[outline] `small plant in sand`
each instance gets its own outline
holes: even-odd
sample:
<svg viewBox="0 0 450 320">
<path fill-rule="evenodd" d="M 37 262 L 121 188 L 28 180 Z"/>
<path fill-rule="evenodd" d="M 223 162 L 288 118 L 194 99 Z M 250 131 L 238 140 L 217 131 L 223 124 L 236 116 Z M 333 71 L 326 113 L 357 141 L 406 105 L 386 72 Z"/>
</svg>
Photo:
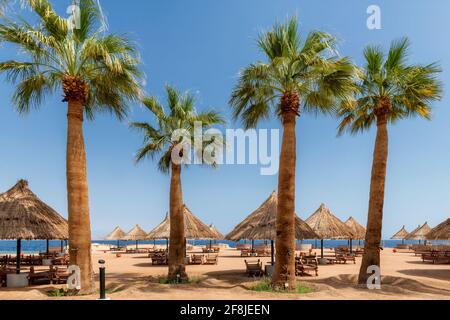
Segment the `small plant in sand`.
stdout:
<svg viewBox="0 0 450 320">
<path fill-rule="evenodd" d="M 310 287 L 304 284 L 297 282 L 295 290 L 291 291 L 279 288 L 274 287 L 271 283 L 271 279 L 266 278 L 261 281 L 259 281 L 253 284 L 249 289 L 252 291 L 261 292 L 282 293 L 290 293 L 307 294 L 315 291 Z"/>
</svg>

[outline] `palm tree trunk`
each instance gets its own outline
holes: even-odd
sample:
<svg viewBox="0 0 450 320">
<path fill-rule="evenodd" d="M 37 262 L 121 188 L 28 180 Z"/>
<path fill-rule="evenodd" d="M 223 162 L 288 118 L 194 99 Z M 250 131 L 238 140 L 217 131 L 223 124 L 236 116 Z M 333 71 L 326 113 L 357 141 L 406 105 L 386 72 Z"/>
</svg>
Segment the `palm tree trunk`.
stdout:
<svg viewBox="0 0 450 320">
<path fill-rule="evenodd" d="M 91 252 L 91 238 L 90 219 L 88 197 L 88 186 L 86 168 L 86 158 L 84 141 L 82 128 L 83 120 L 83 102 L 72 100 L 68 102 L 68 126 L 67 139 L 66 162 L 66 170 L 68 201 L 69 229 L 70 261 L 70 265 L 76 265 L 80 268 L 81 284 L 81 289 L 80 293 L 87 294 L 94 292 L 95 288 L 93 274 Z"/>
<path fill-rule="evenodd" d="M 296 158 L 296 118 L 297 114 L 291 111 L 283 114 L 283 136 L 281 152 L 278 185 L 277 227 L 276 242 L 276 253 L 275 268 L 272 280 L 272 286 L 284 289 L 287 283 L 288 289 L 292 290 L 296 288 L 295 267 L 295 216 L 294 212 L 295 208 L 295 180 Z"/>
<path fill-rule="evenodd" d="M 363 285 L 367 284 L 367 280 L 371 274 L 367 274 L 367 268 L 374 265 L 380 267 L 380 251 L 382 232 L 382 224 L 384 200 L 385 188 L 386 170 L 388 154 L 388 139 L 387 118 L 385 114 L 377 116 L 377 133 L 373 158 L 370 193 L 367 228 L 364 253 L 360 270 L 358 281 L 359 284 Z"/>
<path fill-rule="evenodd" d="M 168 277 L 170 281 L 182 281 L 187 280 L 188 277 L 185 268 L 185 246 L 186 248 L 184 230 L 184 218 L 181 183 L 181 165 L 179 164 L 172 163 L 172 170 L 170 188 L 170 233 L 169 256 L 169 268 Z"/>
</svg>

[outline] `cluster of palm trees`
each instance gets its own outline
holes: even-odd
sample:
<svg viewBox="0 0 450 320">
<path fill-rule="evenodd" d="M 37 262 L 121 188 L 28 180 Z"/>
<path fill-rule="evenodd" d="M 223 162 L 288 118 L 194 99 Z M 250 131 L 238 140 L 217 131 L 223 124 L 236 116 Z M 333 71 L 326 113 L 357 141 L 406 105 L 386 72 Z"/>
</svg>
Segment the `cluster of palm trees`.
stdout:
<svg viewBox="0 0 450 320">
<path fill-rule="evenodd" d="M 130 104 L 137 102 L 142 103 L 156 119 L 157 127 L 145 122 L 132 122 L 131 127 L 143 132 L 144 142 L 136 157 L 137 162 L 148 157 L 159 156 L 158 169 L 171 174 L 170 195 L 171 234 L 169 254 L 169 279 L 186 280 L 183 205 L 181 186 L 181 164 L 172 159 L 186 157 L 182 141 L 171 139 L 176 130 L 183 129 L 194 134 L 194 123 L 200 121 L 205 129 L 225 121 L 217 111 L 196 112 L 195 97 L 167 85 L 167 101 L 166 108 L 154 97 L 144 97 L 141 81 L 140 60 L 135 44 L 126 37 L 102 32 L 101 13 L 95 0 L 79 0 L 80 12 L 80 28 L 71 30 L 66 19 L 57 15 L 48 0 L 26 0 L 27 4 L 38 17 L 39 25 L 32 25 L 23 19 L 11 20 L 4 16 L 0 24 L 0 42 L 14 44 L 23 54 L 24 60 L 0 61 L 0 72 L 17 87 L 13 97 L 13 104 L 19 112 L 24 113 L 43 104 L 45 97 L 62 91 L 68 109 L 67 154 L 67 184 L 70 248 L 70 263 L 80 266 L 82 294 L 94 291 L 93 273 L 91 259 L 91 241 L 85 149 L 82 126 L 84 117 L 93 120 L 96 113 L 109 111 L 120 120 L 125 118 Z M 442 89 L 437 77 L 440 70 L 437 64 L 424 65 L 408 64 L 407 57 L 409 44 L 407 38 L 394 42 L 386 55 L 381 47 L 368 46 L 364 52 L 366 65 L 361 68 L 354 65 L 349 57 L 341 57 L 336 50 L 336 40 L 332 35 L 322 32 L 310 32 L 302 42 L 299 36 L 296 18 L 292 18 L 285 23 L 275 25 L 271 31 L 259 36 L 258 45 L 266 57 L 266 61 L 256 62 L 242 70 L 230 100 L 235 119 L 241 119 L 245 128 L 254 128 L 261 119 L 276 116 L 283 124 L 283 134 L 278 185 L 278 205 L 276 251 L 276 267 L 272 281 L 275 287 L 295 288 L 295 260 L 294 216 L 296 150 L 296 121 L 304 113 L 322 113 L 340 116 L 339 134 L 347 130 L 354 134 L 368 129 L 376 124 L 377 130 L 373 162 L 365 252 L 359 278 L 361 284 L 368 279 L 367 266 L 380 264 L 379 249 L 380 245 L 387 157 L 388 153 L 388 124 L 413 116 L 430 117 L 431 103 L 440 98 Z M 208 143 L 197 147 L 196 154 L 201 157 Z"/>
</svg>

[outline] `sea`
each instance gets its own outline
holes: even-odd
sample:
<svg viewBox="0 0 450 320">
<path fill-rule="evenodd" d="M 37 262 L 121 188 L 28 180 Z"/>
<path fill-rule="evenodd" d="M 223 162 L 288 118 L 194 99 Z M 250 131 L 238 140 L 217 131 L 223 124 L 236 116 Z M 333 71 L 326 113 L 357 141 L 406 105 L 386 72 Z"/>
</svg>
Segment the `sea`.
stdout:
<svg viewBox="0 0 450 320">
<path fill-rule="evenodd" d="M 34 240 L 30 241 L 26 240 L 22 240 L 22 253 L 27 254 L 35 254 L 46 251 L 46 240 Z M 16 240 L 5 240 L 0 242 L 0 254 L 14 254 L 16 251 Z M 324 248 L 335 248 L 338 246 L 349 244 L 348 240 L 324 240 Z M 385 248 L 394 248 L 397 244 L 401 244 L 402 240 L 384 240 L 381 245 Z M 246 243 L 250 245 L 251 241 L 241 241 L 237 242 L 222 240 L 218 241 L 212 241 L 212 243 L 219 243 L 227 244 L 233 248 L 240 243 Z M 205 245 L 209 245 L 210 241 L 208 240 L 187 240 L 188 245 L 189 244 L 200 246 Z M 143 244 L 147 244 L 167 245 L 165 240 L 150 241 L 145 240 L 146 241 L 139 241 L 138 245 Z M 297 240 L 297 243 L 312 244 L 316 249 L 320 247 L 320 240 L 305 240 L 302 242 Z M 117 245 L 117 241 L 97 240 L 93 240 L 92 244 L 102 244 Z M 48 242 L 50 247 L 61 247 L 61 241 L 57 240 L 52 240 Z M 120 245 L 128 245 L 132 246 L 136 245 L 136 241 L 120 241 Z M 258 240 L 254 241 L 254 245 L 263 244 L 270 244 L 270 241 L 262 241 Z M 364 241 L 353 241 L 353 246 L 363 245 Z M 448 241 L 432 241 L 436 244 L 448 244 Z M 405 241 L 406 244 L 418 244 L 418 241 Z M 66 245 L 65 241 L 62 245 Z"/>
</svg>

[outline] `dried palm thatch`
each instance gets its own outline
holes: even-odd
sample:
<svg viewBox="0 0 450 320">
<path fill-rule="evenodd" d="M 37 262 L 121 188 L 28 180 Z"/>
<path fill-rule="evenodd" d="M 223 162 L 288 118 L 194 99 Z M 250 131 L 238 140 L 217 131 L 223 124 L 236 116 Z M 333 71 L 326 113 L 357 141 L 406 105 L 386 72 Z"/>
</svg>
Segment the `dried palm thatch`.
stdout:
<svg viewBox="0 0 450 320">
<path fill-rule="evenodd" d="M 391 237 L 391 240 L 403 240 L 407 237 L 409 233 L 406 229 L 404 225 L 401 229 Z"/>
<path fill-rule="evenodd" d="M 429 240 L 450 240 L 450 218 L 449 218 L 431 230 L 425 237 Z"/>
<path fill-rule="evenodd" d="M 217 240 L 221 239 L 221 236 L 212 230 L 209 226 L 204 223 L 198 218 L 184 205 L 184 210 L 185 232 L 185 236 L 187 239 L 200 240 Z M 170 219 L 167 213 L 165 219 L 154 229 L 147 235 L 147 239 L 170 239 Z"/>
<path fill-rule="evenodd" d="M 0 195 L 0 239 L 8 240 L 15 239 L 27 239 L 25 240 L 46 239 L 64 240 L 68 239 L 68 222 L 53 209 L 38 198 L 28 187 L 28 182 L 24 180 L 19 180 L 17 184 L 6 192 Z"/>
<path fill-rule="evenodd" d="M 242 240 L 276 240 L 276 234 L 277 199 L 277 193 L 274 191 L 266 201 L 261 206 L 248 216 L 231 231 L 226 237 L 227 240 L 237 241 Z M 302 240 L 305 239 L 318 239 L 318 236 L 306 223 L 296 216 L 295 225 L 295 233 L 296 239 Z"/>
<path fill-rule="evenodd" d="M 117 226 L 112 232 L 105 237 L 105 240 L 119 240 L 124 239 L 122 238 L 126 236 L 126 234 L 121 228 Z"/>
<path fill-rule="evenodd" d="M 365 239 L 366 229 L 360 224 L 352 217 L 350 217 L 345 223 L 352 233 L 353 235 L 353 240 L 361 240 Z"/>
<path fill-rule="evenodd" d="M 133 240 L 135 241 L 142 240 L 146 239 L 147 233 L 138 225 L 137 225 L 129 231 L 121 240 Z"/>
<path fill-rule="evenodd" d="M 306 222 L 319 237 L 319 239 L 328 239 L 332 240 L 341 239 L 350 239 L 354 237 L 353 233 L 351 231 L 348 226 L 330 212 L 330 210 L 322 203 L 318 210 L 311 215 L 306 221 Z"/>
<path fill-rule="evenodd" d="M 212 231 L 209 226 L 204 223 L 198 218 L 188 209 L 186 205 L 184 205 L 185 232 L 185 236 L 187 239 L 204 240 L 219 240 L 220 238 L 217 234 Z"/>
<path fill-rule="evenodd" d="M 420 226 L 413 231 L 405 237 L 405 240 L 419 240 L 419 241 L 423 240 L 427 240 L 426 235 L 432 230 L 426 222 L 424 225 Z"/>
<path fill-rule="evenodd" d="M 166 213 L 165 219 L 156 227 L 151 231 L 148 233 L 146 238 L 150 240 L 154 240 L 167 239 L 170 237 L 170 224 L 169 215 L 170 214 Z"/>
<path fill-rule="evenodd" d="M 212 232 L 216 235 L 216 239 L 218 240 L 219 239 L 225 239 L 225 237 L 212 223 L 209 227 Z"/>
</svg>

